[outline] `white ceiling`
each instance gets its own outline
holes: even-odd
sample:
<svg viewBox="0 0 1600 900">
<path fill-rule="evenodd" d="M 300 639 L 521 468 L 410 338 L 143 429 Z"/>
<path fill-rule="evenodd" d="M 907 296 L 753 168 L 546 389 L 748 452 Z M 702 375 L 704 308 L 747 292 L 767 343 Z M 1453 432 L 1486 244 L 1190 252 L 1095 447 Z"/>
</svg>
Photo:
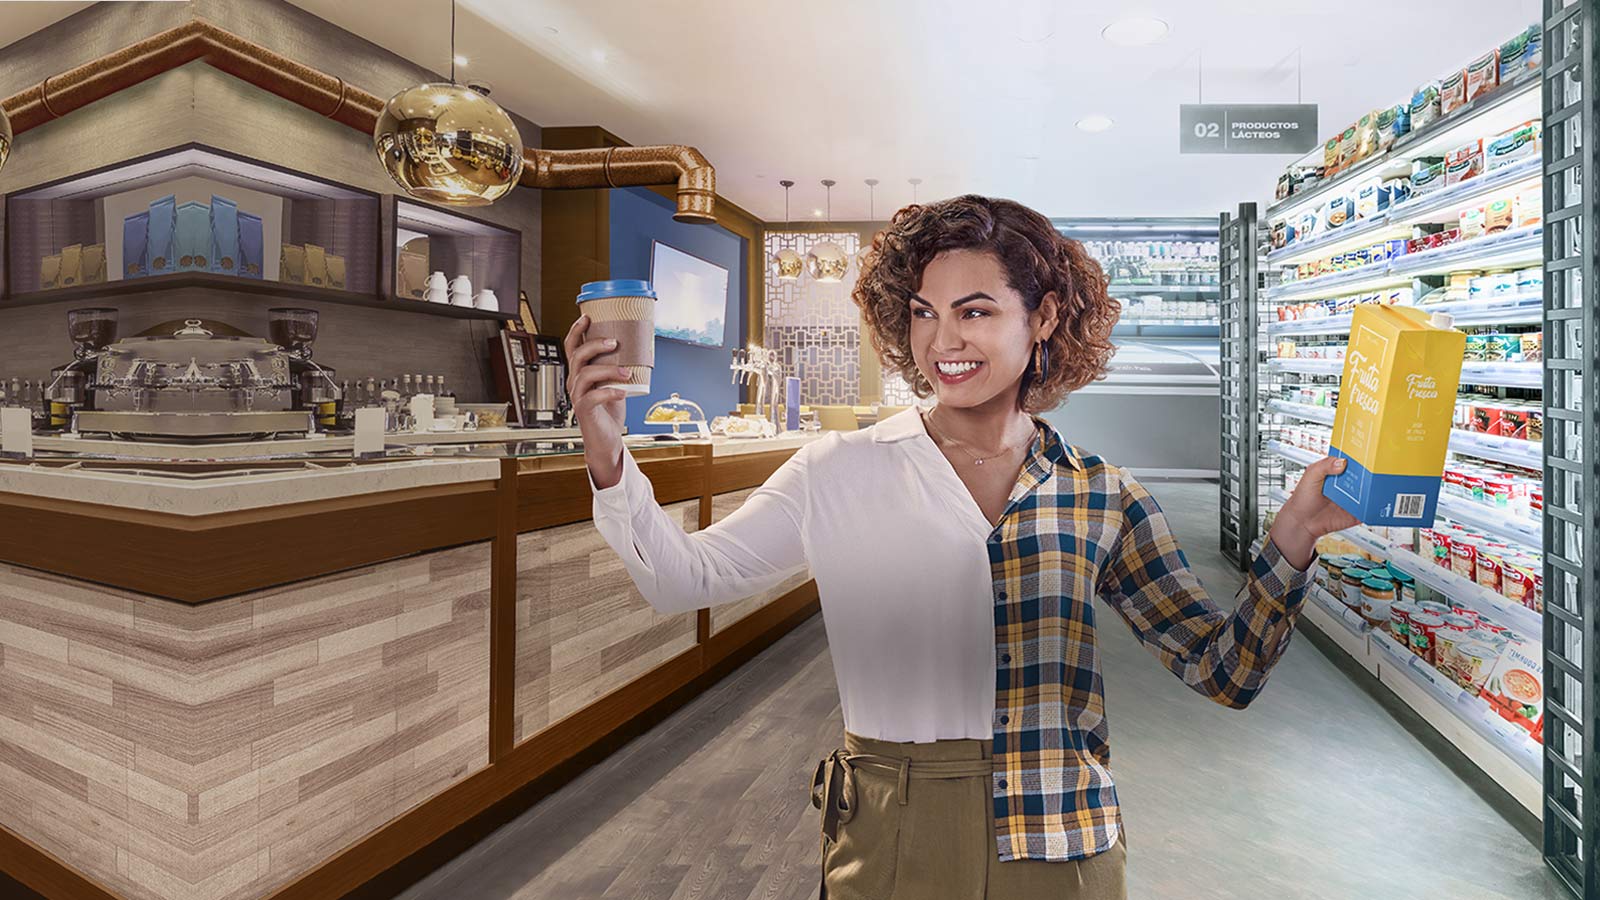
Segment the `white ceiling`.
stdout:
<svg viewBox="0 0 1600 900">
<path fill-rule="evenodd" d="M 1374 107 L 1402 100 L 1415 84 L 1481 54 L 1539 18 L 1539 0 L 1466 0 L 1450 5 L 1373 0 L 1213 0 L 1209 2 L 1088 0 L 658 0 L 459 0 L 457 52 L 470 60 L 457 77 L 487 79 L 501 103 L 543 126 L 600 124 L 632 143 L 689 143 L 717 166 L 720 193 L 769 221 L 783 218 L 782 178 L 794 179 L 792 216 L 803 219 L 824 205 L 823 177 L 836 179 L 831 213 L 841 220 L 868 218 L 867 178 L 878 178 L 876 213 L 880 219 L 913 197 L 907 178 L 921 177 L 921 199 L 973 192 L 1013 197 L 1053 216 L 1213 215 L 1244 200 L 1266 201 L 1287 157 L 1180 156 L 1177 152 L 1177 106 L 1195 100 L 1202 59 L 1205 101 L 1319 103 L 1324 137 Z M 445 72 L 450 61 L 448 0 L 295 0 L 296 5 L 420 64 Z M 1159 16 L 1173 25 L 1167 41 L 1148 48 L 1116 48 L 1099 37 L 1104 25 L 1134 12 Z M 1073 122 L 1092 112 L 1112 116 L 1116 127 L 1098 135 L 1078 131 Z M 0 35 L 11 31 L 10 8 L 81 4 L 0 3 Z"/>
</svg>

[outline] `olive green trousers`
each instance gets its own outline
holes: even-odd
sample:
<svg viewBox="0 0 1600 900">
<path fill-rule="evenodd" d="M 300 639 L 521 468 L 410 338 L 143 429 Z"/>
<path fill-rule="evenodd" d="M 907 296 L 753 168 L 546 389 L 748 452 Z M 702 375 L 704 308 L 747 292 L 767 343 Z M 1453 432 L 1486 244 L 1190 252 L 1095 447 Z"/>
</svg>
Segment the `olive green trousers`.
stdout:
<svg viewBox="0 0 1600 900">
<path fill-rule="evenodd" d="M 1109 851 L 1078 861 L 999 860 L 992 809 L 992 741 L 975 739 L 909 743 L 872 740 L 845 732 L 845 747 L 820 761 L 812 782 L 812 805 L 822 810 L 822 900 L 1125 900 L 1125 848 L 1121 835 Z"/>
</svg>

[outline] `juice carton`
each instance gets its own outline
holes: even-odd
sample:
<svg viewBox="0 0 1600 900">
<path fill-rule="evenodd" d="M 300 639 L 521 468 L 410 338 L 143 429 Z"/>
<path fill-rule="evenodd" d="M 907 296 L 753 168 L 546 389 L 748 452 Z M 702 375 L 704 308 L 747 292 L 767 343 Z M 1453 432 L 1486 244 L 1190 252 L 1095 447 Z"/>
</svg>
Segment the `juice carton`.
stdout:
<svg viewBox="0 0 1600 900">
<path fill-rule="evenodd" d="M 1323 493 L 1366 525 L 1432 527 L 1464 355 L 1465 335 L 1448 327 L 1447 317 L 1439 316 L 1437 326 L 1426 313 L 1416 308 L 1365 303 L 1354 308 L 1329 455 L 1346 459 L 1346 472 L 1326 478 Z"/>
</svg>

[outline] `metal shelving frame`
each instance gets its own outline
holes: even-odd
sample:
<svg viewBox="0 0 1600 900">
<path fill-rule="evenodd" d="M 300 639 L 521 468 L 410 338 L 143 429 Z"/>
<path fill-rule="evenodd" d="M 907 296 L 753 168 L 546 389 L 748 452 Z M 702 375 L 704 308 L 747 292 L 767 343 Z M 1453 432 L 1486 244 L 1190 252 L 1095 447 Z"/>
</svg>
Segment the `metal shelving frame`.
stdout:
<svg viewBox="0 0 1600 900">
<path fill-rule="evenodd" d="M 1600 760 L 1596 760 L 1594 743 L 1600 729 L 1600 637 L 1600 551 L 1600 380 L 1594 343 L 1600 335 L 1600 273 L 1594 241 L 1600 234 L 1600 158 L 1600 34 L 1600 4 L 1593 0 L 1543 0 L 1544 60 L 1543 64 L 1545 275 L 1544 463 L 1545 503 L 1543 516 L 1545 607 L 1543 642 L 1545 680 L 1543 840 L 1545 860 L 1577 897 L 1600 898 L 1600 861 L 1595 852 L 1600 837 Z"/>
<path fill-rule="evenodd" d="M 1258 361 L 1257 301 L 1259 294 L 1259 248 L 1256 204 L 1242 203 L 1236 215 L 1221 213 L 1219 251 L 1220 283 L 1219 316 L 1221 403 L 1220 492 L 1220 551 L 1243 571 L 1249 563 L 1250 550 L 1258 531 L 1257 492 L 1257 397 L 1255 384 Z"/>
</svg>

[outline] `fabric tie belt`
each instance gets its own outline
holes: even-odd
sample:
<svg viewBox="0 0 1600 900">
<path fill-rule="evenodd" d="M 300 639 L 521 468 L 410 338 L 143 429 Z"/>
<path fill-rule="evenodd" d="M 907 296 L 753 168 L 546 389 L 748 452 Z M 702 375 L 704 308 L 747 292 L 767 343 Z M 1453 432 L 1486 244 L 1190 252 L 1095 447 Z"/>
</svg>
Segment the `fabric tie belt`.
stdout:
<svg viewBox="0 0 1600 900">
<path fill-rule="evenodd" d="M 909 781 L 913 779 L 953 779 L 989 776 L 993 770 L 993 759 L 955 760 L 916 760 L 872 754 L 850 753 L 841 747 L 819 761 L 813 779 L 811 794 L 811 804 L 822 812 L 822 831 L 831 840 L 837 840 L 837 825 L 851 820 L 856 807 L 855 770 L 862 767 L 897 777 L 897 802 L 904 807 L 909 801 Z"/>
</svg>

